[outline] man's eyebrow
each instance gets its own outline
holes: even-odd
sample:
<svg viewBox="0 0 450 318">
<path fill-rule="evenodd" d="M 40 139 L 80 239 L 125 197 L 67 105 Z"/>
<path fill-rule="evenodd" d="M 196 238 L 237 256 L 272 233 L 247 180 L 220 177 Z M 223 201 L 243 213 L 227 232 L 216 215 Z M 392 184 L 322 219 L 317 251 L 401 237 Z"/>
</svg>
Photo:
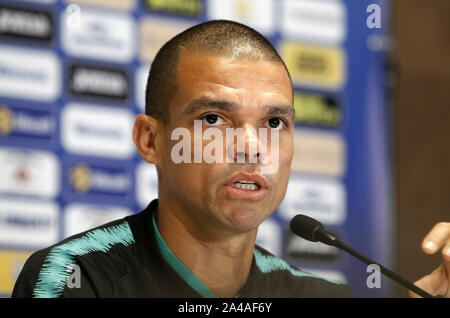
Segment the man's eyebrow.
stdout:
<svg viewBox="0 0 450 318">
<path fill-rule="evenodd" d="M 189 116 L 198 112 L 202 110 L 210 110 L 212 109 L 226 111 L 235 111 L 240 107 L 235 103 L 231 102 L 222 100 L 217 100 L 206 97 L 201 97 L 192 101 L 191 101 L 186 109 L 183 113 L 184 116 Z"/>
<path fill-rule="evenodd" d="M 287 117 L 291 122 L 295 122 L 295 108 L 290 105 L 282 105 L 278 106 L 265 106 L 266 114 L 269 115 L 283 115 Z"/>
<path fill-rule="evenodd" d="M 186 109 L 183 113 L 184 116 L 189 116 L 203 110 L 219 110 L 232 112 L 236 111 L 240 108 L 238 104 L 229 101 L 221 100 L 217 100 L 206 97 L 201 97 L 192 101 L 191 101 Z M 291 122 L 295 122 L 295 111 L 292 105 L 287 104 L 276 106 L 272 105 L 264 106 L 265 111 L 266 115 L 283 115 L 287 117 Z"/>
</svg>

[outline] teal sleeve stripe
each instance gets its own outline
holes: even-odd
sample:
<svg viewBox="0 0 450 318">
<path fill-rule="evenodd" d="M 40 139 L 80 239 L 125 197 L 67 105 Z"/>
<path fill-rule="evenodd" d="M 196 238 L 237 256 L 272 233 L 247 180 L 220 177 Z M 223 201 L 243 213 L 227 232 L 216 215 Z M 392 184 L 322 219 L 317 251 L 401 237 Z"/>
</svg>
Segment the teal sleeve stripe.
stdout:
<svg viewBox="0 0 450 318">
<path fill-rule="evenodd" d="M 300 270 L 296 269 L 290 265 L 282 259 L 271 255 L 264 255 L 259 251 L 255 248 L 254 253 L 256 264 L 260 271 L 264 273 L 268 273 L 279 270 L 285 270 L 290 272 L 293 276 L 302 277 L 310 277 L 322 279 L 336 284 L 343 284 L 343 282 L 335 280 L 329 280 L 315 274 L 304 272 Z"/>
<path fill-rule="evenodd" d="M 198 293 L 205 298 L 216 298 L 213 292 L 193 273 L 176 257 L 167 245 L 163 239 L 159 231 L 156 223 L 155 214 L 153 214 L 153 227 L 156 239 L 157 245 L 161 255 L 172 269 L 193 289 Z"/>
<path fill-rule="evenodd" d="M 122 244 L 126 246 L 134 243 L 134 238 L 127 221 L 114 226 L 93 230 L 88 232 L 82 236 L 69 241 L 61 245 L 52 248 L 45 259 L 37 280 L 33 293 L 33 297 L 38 298 L 52 298 L 59 297 L 63 292 L 66 282 L 70 275 L 69 269 L 75 262 L 75 257 L 84 255 L 93 252 L 108 252 L 115 244 Z"/>
</svg>

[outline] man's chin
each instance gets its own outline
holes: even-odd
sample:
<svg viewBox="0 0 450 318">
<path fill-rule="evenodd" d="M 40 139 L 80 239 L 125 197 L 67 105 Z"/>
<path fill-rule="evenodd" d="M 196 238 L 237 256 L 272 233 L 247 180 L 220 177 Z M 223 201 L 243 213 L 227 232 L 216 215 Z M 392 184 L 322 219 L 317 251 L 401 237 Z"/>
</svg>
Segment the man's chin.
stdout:
<svg viewBox="0 0 450 318">
<path fill-rule="evenodd" d="M 226 217 L 231 227 L 238 232 L 242 232 L 243 233 L 252 231 L 258 228 L 259 225 L 263 222 L 265 218 L 265 213 L 261 210 L 257 210 L 253 208 L 241 207 L 238 207 L 231 209 L 227 212 Z"/>
</svg>

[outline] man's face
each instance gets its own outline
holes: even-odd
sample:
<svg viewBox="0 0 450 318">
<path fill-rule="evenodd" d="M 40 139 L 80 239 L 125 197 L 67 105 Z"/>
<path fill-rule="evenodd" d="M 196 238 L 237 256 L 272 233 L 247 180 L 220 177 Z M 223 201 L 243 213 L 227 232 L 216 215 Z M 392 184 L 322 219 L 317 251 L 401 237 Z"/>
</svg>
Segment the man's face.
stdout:
<svg viewBox="0 0 450 318">
<path fill-rule="evenodd" d="M 287 73 L 281 64 L 264 61 L 254 61 L 205 55 L 198 53 L 183 53 L 178 65 L 177 85 L 178 89 L 170 103 L 170 119 L 164 130 L 164 147 L 159 167 L 160 198 L 177 205 L 196 226 L 212 231 L 248 232 L 253 230 L 278 207 L 284 197 L 288 182 L 293 151 L 293 110 L 292 89 Z M 224 161 L 211 163 L 194 163 L 194 120 L 200 120 L 203 132 L 212 127 L 218 129 L 223 135 L 222 146 L 223 156 L 235 157 L 232 163 Z M 172 156 L 172 149 L 180 140 L 170 138 L 174 129 L 182 127 L 188 129 L 191 136 L 191 163 L 174 163 Z M 236 163 L 238 155 L 236 145 L 225 138 L 228 128 L 241 128 L 245 133 L 245 151 L 246 163 Z M 267 144 L 259 157 L 250 151 L 250 144 L 262 147 L 260 128 L 265 128 Z M 272 163 L 277 161 L 278 168 L 270 173 L 264 173 L 262 159 Z M 277 145 L 271 144 L 271 137 L 276 129 L 278 134 Z M 202 140 L 203 150 L 214 141 L 214 136 L 211 140 Z M 259 160 L 249 164 L 249 157 Z M 272 151 L 274 146 L 278 147 L 277 152 Z"/>
</svg>

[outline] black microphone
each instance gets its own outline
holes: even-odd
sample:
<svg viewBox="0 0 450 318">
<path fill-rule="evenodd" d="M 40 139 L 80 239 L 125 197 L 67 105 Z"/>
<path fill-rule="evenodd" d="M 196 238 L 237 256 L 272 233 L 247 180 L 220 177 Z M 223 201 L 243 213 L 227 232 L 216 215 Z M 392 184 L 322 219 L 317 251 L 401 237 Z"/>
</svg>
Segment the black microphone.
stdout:
<svg viewBox="0 0 450 318">
<path fill-rule="evenodd" d="M 307 240 L 314 242 L 319 241 L 327 245 L 333 246 L 343 250 L 354 256 L 368 265 L 375 264 L 379 266 L 382 273 L 403 286 L 417 294 L 425 298 L 434 298 L 432 295 L 403 278 L 382 265 L 377 263 L 354 250 L 339 240 L 331 233 L 327 232 L 322 224 L 318 221 L 305 215 L 299 214 L 290 221 L 290 228 L 293 233 Z"/>
</svg>

